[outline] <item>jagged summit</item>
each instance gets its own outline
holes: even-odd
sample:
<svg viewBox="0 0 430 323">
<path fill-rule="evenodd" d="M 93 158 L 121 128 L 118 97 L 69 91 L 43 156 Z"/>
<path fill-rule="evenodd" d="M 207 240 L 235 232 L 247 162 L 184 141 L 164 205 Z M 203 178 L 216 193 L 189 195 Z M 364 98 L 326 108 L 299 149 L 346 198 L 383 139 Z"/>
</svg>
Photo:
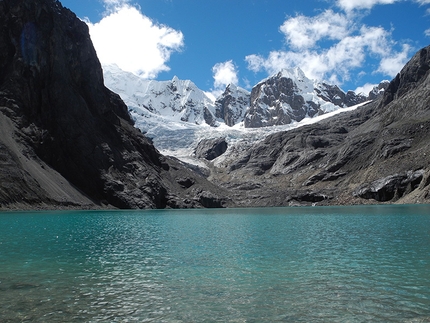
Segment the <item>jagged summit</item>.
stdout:
<svg viewBox="0 0 430 323">
<path fill-rule="evenodd" d="M 225 93 L 233 93 L 237 91 L 239 87 L 235 84 L 233 83 L 231 83 L 226 86 Z M 243 89 L 241 90 L 245 91 L 247 90 Z"/>
<path fill-rule="evenodd" d="M 310 118 L 345 107 L 354 105 L 365 101 L 366 97 L 356 96 L 353 92 L 345 94 L 339 87 L 322 82 L 315 82 L 306 77 L 304 73 L 299 67 L 291 69 L 285 69 L 274 75 L 260 82 L 252 89 L 250 103 L 250 107 L 245 117 L 245 127 L 254 128 L 278 125 L 282 125 L 303 120 L 305 118 L 310 117 Z"/>
<path fill-rule="evenodd" d="M 172 79 L 172 83 L 178 83 L 179 82 L 179 78 L 175 75 Z"/>
<path fill-rule="evenodd" d="M 311 82 L 311 80 L 307 78 L 307 77 L 303 71 L 300 67 L 294 67 L 292 68 L 284 68 L 279 71 L 266 78 L 265 78 L 256 84 L 256 86 L 261 83 L 265 83 L 268 80 L 272 78 L 285 78 L 294 80 L 296 83 L 303 82 Z"/>
<path fill-rule="evenodd" d="M 368 97 L 369 100 L 374 100 L 381 96 L 382 96 L 389 86 L 390 82 L 391 81 L 386 80 L 382 80 L 378 85 L 373 87 L 373 89 L 369 92 Z"/>
<path fill-rule="evenodd" d="M 215 102 L 216 110 L 215 114 L 216 118 L 223 120 L 225 124 L 231 127 L 244 121 L 247 110 L 248 112 L 250 101 L 250 92 L 233 84 L 229 84 L 224 92 Z"/>
<path fill-rule="evenodd" d="M 105 80 L 105 84 L 112 90 L 120 94 L 122 98 L 127 105 L 134 113 L 135 118 L 141 118 L 160 117 L 167 121 L 184 122 L 196 124 L 204 124 L 215 125 L 214 109 L 214 105 L 211 99 L 190 80 L 181 80 L 176 76 L 167 81 L 146 80 L 132 73 L 119 70 L 117 66 L 113 65 L 107 65 L 103 67 Z"/>
<path fill-rule="evenodd" d="M 206 93 L 198 88 L 194 83 L 188 80 L 181 80 L 176 77 L 169 81 L 145 80 L 129 72 L 120 71 L 117 66 L 104 66 L 105 83 L 110 89 L 119 94 L 127 104 L 138 124 L 147 124 L 148 119 L 158 119 L 164 122 L 182 122 L 203 125 L 218 126 L 224 124 L 231 127 L 243 123 L 246 128 L 254 128 L 287 124 L 300 121 L 307 117 L 313 117 L 342 108 L 359 104 L 367 100 L 367 96 L 357 95 L 353 91 L 344 92 L 338 86 L 310 80 L 299 67 L 283 70 L 257 83 L 250 92 L 234 84 L 229 84 L 221 95 L 214 103 Z M 375 93 L 374 98 L 379 94 Z"/>
<path fill-rule="evenodd" d="M 293 67 L 295 68 L 285 69 L 285 68 L 281 70 L 278 74 L 279 77 L 294 78 L 298 80 L 299 81 L 307 79 L 306 75 L 305 74 L 300 67 Z"/>
</svg>

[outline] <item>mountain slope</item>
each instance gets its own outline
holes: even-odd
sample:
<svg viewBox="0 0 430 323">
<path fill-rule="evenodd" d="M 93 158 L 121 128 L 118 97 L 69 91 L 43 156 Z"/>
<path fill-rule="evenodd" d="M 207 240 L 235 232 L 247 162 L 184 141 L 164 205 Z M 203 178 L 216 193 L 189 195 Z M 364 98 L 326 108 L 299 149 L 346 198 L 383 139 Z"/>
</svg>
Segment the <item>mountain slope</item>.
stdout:
<svg viewBox="0 0 430 323">
<path fill-rule="evenodd" d="M 213 174 L 213 181 L 235 192 L 234 198 L 242 205 L 265 206 L 274 206 L 317 203 L 322 204 L 355 204 L 385 202 L 414 203 L 430 203 L 430 140 L 430 63 L 429 46 L 418 52 L 389 85 L 383 97 L 353 112 L 344 113 L 316 124 L 289 131 L 273 134 L 254 146 L 231 147 L 227 157 L 217 164 L 218 168 Z"/>
<path fill-rule="evenodd" d="M 189 161 L 193 158 L 193 152 L 201 140 L 225 138 L 228 145 L 245 138 L 255 141 L 267 134 L 298 126 L 302 122 L 308 122 L 308 118 L 314 118 L 335 111 L 339 111 L 362 102 L 368 98 L 361 94 L 357 95 L 351 91 L 345 93 L 339 87 L 322 82 L 315 82 L 308 79 L 300 69 L 284 70 L 262 81 L 255 86 L 251 93 L 233 84 L 228 85 L 222 95 L 212 102 L 208 95 L 196 87 L 191 81 L 174 78 L 169 81 L 145 80 L 134 74 L 120 70 L 116 65 L 104 66 L 105 83 L 110 89 L 119 94 L 128 107 L 136 126 L 153 140 L 154 145 L 164 153 Z M 382 93 L 388 84 L 382 83 L 371 92 L 373 100 Z M 275 125 L 283 127 L 270 127 Z"/>
<path fill-rule="evenodd" d="M 318 123 L 292 130 L 272 133 L 282 128 L 269 127 L 244 129 L 237 123 L 250 121 L 260 125 L 280 124 L 355 104 L 364 98 L 353 93 L 345 93 L 335 86 L 310 82 L 299 70 L 284 71 L 259 83 L 251 94 L 231 85 L 215 104 L 204 100 L 208 98 L 189 81 L 174 80 L 159 82 L 137 80 L 131 75 L 129 81 L 120 84 L 136 108 L 132 113 L 138 125 L 152 125 L 156 128 L 169 119 L 162 131 L 166 145 L 171 145 L 172 137 L 189 150 L 199 147 L 206 169 L 188 165 L 174 158 L 162 156 L 147 137 L 134 127 L 126 105 L 119 96 L 104 87 L 102 70 L 89 37 L 87 26 L 56 0 L 1 0 L 0 5 L 0 209 L 22 208 L 94 208 L 105 207 L 138 208 L 252 206 L 275 206 L 313 204 L 353 204 L 387 202 L 411 203 L 430 202 L 430 46 L 419 51 L 392 82 L 372 91 L 372 95 L 384 95 L 352 112 L 346 112 Z M 215 154 L 209 156 L 207 147 L 215 144 Z M 202 138 L 209 139 L 205 145 L 196 146 Z M 235 127 L 221 126 L 224 121 Z"/>
<path fill-rule="evenodd" d="M 124 208 L 144 208 L 221 206 L 223 202 L 223 192 L 177 161 L 161 156 L 149 140 L 133 126 L 126 106 L 120 98 L 104 86 L 102 70 L 88 33 L 88 27 L 70 11 L 54 0 L 2 0 L 0 4 L 0 122 L 3 127 L 0 142 L 1 165 L 0 202 L 1 207 L 65 207 L 94 207 L 108 205 Z"/>
</svg>

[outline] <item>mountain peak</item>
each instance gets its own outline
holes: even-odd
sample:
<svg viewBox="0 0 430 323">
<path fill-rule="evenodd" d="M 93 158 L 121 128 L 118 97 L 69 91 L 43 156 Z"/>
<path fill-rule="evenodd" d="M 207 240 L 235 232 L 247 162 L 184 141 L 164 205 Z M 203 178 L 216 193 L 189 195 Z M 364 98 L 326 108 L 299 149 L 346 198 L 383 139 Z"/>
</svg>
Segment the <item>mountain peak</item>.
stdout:
<svg viewBox="0 0 430 323">
<path fill-rule="evenodd" d="M 172 83 L 176 83 L 180 81 L 178 77 L 175 75 L 172 79 Z"/>
<path fill-rule="evenodd" d="M 305 118 L 310 118 L 348 106 L 351 106 L 365 101 L 366 97 L 358 96 L 353 92 L 347 94 L 341 90 L 338 86 L 327 84 L 323 82 L 315 82 L 310 80 L 299 67 L 289 69 L 284 69 L 259 83 L 252 89 L 250 106 L 245 118 L 245 127 L 253 128 L 287 124 L 303 120 Z"/>
<path fill-rule="evenodd" d="M 241 88 L 233 84 L 229 84 L 223 94 L 216 100 L 215 104 L 216 108 L 215 112 L 215 116 L 219 119 L 223 120 L 228 126 L 232 126 L 243 121 L 247 110 L 248 110 L 250 99 L 250 93 L 244 89 Z"/>
<path fill-rule="evenodd" d="M 295 68 L 286 69 L 282 69 L 278 74 L 277 72 L 277 77 L 280 78 L 282 77 L 287 78 L 294 79 L 300 81 L 306 80 L 307 81 L 309 80 L 306 76 L 304 72 L 302 71 L 300 67 L 293 67 Z"/>
<path fill-rule="evenodd" d="M 228 85 L 227 84 L 226 91 L 232 92 L 235 92 L 237 90 L 237 86 L 235 84 L 231 83 Z"/>
</svg>

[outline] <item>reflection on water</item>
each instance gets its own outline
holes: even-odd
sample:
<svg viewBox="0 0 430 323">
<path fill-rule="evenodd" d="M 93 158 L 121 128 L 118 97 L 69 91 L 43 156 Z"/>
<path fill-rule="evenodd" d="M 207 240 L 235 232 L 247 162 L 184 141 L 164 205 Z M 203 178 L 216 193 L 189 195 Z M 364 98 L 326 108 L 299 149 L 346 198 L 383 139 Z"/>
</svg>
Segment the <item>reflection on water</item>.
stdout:
<svg viewBox="0 0 430 323">
<path fill-rule="evenodd" d="M 0 322 L 98 322 L 398 322 L 430 322 L 430 206 L 279 208 L 272 209 L 152 211 L 17 213 L 0 213 Z"/>
</svg>

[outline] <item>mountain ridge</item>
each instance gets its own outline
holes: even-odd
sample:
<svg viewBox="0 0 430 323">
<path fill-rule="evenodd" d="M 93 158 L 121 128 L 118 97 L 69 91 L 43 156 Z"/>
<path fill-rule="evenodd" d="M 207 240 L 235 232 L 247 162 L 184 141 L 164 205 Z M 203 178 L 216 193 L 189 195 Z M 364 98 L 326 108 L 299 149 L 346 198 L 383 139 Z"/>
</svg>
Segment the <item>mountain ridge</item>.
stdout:
<svg viewBox="0 0 430 323">
<path fill-rule="evenodd" d="M 420 50 L 390 83 L 384 95 L 354 111 L 341 114 L 313 125 L 269 135 L 262 141 L 251 146 L 237 147 L 229 152 L 213 173 L 213 182 L 237 193 L 233 196 L 239 205 L 258 206 L 317 205 L 395 203 L 430 203 L 430 145 L 428 140 L 430 131 L 430 46 Z"/>
<path fill-rule="evenodd" d="M 87 25 L 57 1 L 51 0 L 2 0 L 0 7 L 0 121 L 7 131 L 0 139 L 1 158 L 0 163 L 0 208 L 99 208 L 106 207 L 129 208 L 199 207 L 221 206 L 228 202 L 225 192 L 177 160 L 161 155 L 148 139 L 134 127 L 126 106 L 119 96 L 104 86 L 102 69 L 91 41 Z M 187 179 L 194 184 L 187 187 L 181 184 Z"/>
<path fill-rule="evenodd" d="M 307 117 L 312 117 L 341 108 L 348 107 L 367 101 L 371 94 L 373 100 L 384 91 L 388 84 L 384 83 L 379 84 L 378 90 L 374 89 L 368 95 L 356 94 L 352 91 L 345 92 L 335 85 L 308 79 L 300 68 L 285 69 L 258 82 L 250 92 L 233 84 L 227 85 L 225 90 L 214 102 L 190 80 L 180 80 L 175 76 L 172 80 L 166 81 L 145 80 L 132 73 L 122 71 L 116 66 L 107 64 L 104 68 L 105 84 L 114 92 L 119 93 L 128 106 L 138 125 L 141 118 L 150 118 L 154 114 L 169 121 L 192 123 L 199 125 L 205 124 L 216 127 L 224 124 L 230 127 L 243 123 L 246 128 L 255 128 L 276 125 L 284 125 L 300 121 Z"/>
<path fill-rule="evenodd" d="M 419 51 L 389 84 L 383 84 L 371 91 L 376 98 L 353 111 L 341 113 L 331 118 L 298 128 L 284 126 L 242 129 L 236 121 L 246 117 L 241 106 L 246 100 L 246 92 L 232 85 L 218 103 L 210 102 L 210 108 L 194 97 L 208 97 L 191 82 L 183 82 L 177 78 L 165 83 L 146 83 L 153 91 L 150 99 L 165 95 L 169 99 L 159 106 L 151 105 L 158 115 L 149 111 L 145 101 L 136 101 L 136 88 L 131 84 L 124 86 L 136 104 L 136 112 L 115 93 L 104 86 L 103 72 L 90 39 L 87 26 L 56 0 L 1 0 L 0 5 L 0 209 L 105 208 L 173 208 L 356 204 L 391 203 L 430 203 L 430 46 Z M 333 101 L 345 106 L 361 100 L 359 96 L 338 91 L 338 87 L 326 84 L 317 87 L 296 69 L 289 74 L 281 72 L 260 82 L 254 92 L 257 122 L 276 123 L 281 116 L 288 122 L 295 118 L 317 116 L 323 104 L 334 106 Z M 193 150 L 199 165 L 190 165 L 178 159 L 160 154 L 152 143 L 171 145 L 173 139 L 188 151 Z M 169 122 L 164 116 L 175 109 L 176 113 Z M 265 110 L 273 111 L 266 117 Z M 164 132 L 164 138 L 157 137 Z"/>
</svg>

